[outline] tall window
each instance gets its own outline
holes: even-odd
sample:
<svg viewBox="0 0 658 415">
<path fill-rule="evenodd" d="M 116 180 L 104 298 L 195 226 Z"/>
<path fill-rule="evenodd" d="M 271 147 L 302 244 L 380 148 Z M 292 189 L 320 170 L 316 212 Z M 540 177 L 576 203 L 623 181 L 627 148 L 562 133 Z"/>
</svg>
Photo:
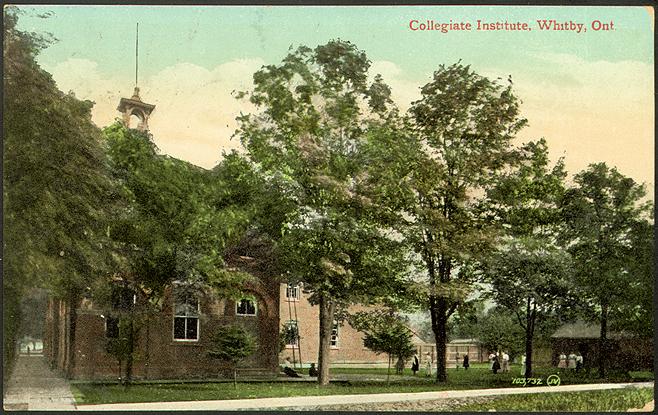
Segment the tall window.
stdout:
<svg viewBox="0 0 658 415">
<path fill-rule="evenodd" d="M 251 316 L 256 315 L 256 305 L 255 301 L 251 299 L 244 298 L 236 302 L 236 315 L 244 315 Z"/>
<path fill-rule="evenodd" d="M 196 341 L 199 337 L 199 304 L 198 299 L 190 295 L 183 298 L 177 299 L 174 305 L 174 340 L 187 341 Z"/>
<path fill-rule="evenodd" d="M 284 325 L 284 338 L 287 346 L 298 346 L 299 340 L 298 325 L 296 320 L 288 320 Z"/>
<path fill-rule="evenodd" d="M 333 347 L 337 348 L 338 347 L 339 333 L 339 329 L 338 322 L 334 321 L 332 328 L 332 330 L 330 342 L 330 346 Z"/>
<path fill-rule="evenodd" d="M 118 338 L 119 336 L 119 319 L 114 317 L 106 317 L 105 320 L 105 334 L 106 338 Z"/>
<path fill-rule="evenodd" d="M 300 296 L 300 285 L 298 284 L 288 284 L 286 290 L 286 299 L 295 300 L 299 300 Z"/>
</svg>

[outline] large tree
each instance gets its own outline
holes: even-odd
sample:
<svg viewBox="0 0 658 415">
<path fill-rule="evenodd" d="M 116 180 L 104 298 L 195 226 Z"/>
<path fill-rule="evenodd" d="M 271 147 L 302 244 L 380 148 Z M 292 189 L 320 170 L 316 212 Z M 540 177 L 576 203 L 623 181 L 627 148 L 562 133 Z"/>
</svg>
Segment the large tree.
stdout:
<svg viewBox="0 0 658 415">
<path fill-rule="evenodd" d="M 489 264 L 489 278 L 493 287 L 493 297 L 497 303 L 514 313 L 525 334 L 525 353 L 526 357 L 525 376 L 532 377 L 533 343 L 537 323 L 552 315 L 570 291 L 571 281 L 569 277 L 571 268 L 571 259 L 568 253 L 545 239 L 527 237 L 513 239 L 496 251 Z"/>
<path fill-rule="evenodd" d="M 409 198 L 399 218 L 405 222 L 405 241 L 420 256 L 426 290 L 425 305 L 429 308 L 437 351 L 437 382 L 447 381 L 445 361 L 448 319 L 467 298 L 474 276 L 474 263 L 493 241 L 490 228 L 491 222 L 478 206 L 485 191 L 495 183 L 497 175 L 516 157 L 511 150 L 511 141 L 526 122 L 519 115 L 519 102 L 512 92 L 511 84 L 505 86 L 475 73 L 469 67 L 458 63 L 450 66 L 440 66 L 429 83 L 421 88 L 421 99 L 413 103 L 409 111 L 411 134 L 403 141 L 411 141 L 390 149 L 407 151 L 407 171 L 400 174 L 397 183 L 409 188 L 411 192 L 400 192 Z"/>
<path fill-rule="evenodd" d="M 532 377 L 532 354 L 536 323 L 554 314 L 557 308 L 567 304 L 572 305 L 569 301 L 572 286 L 570 268 L 571 258 L 557 243 L 561 220 L 559 205 L 564 193 L 564 179 L 566 175 L 562 158 L 553 167 L 549 167 L 549 154 L 545 139 L 521 145 L 518 150 L 518 163 L 498 179 L 498 183 L 489 192 L 485 204 L 504 230 L 498 249 L 492 251 L 487 261 L 486 281 L 492 285 L 494 300 L 516 316 L 525 333 L 526 377 Z"/>
<path fill-rule="evenodd" d="M 254 74 L 254 90 L 244 94 L 257 108 L 257 113 L 240 116 L 237 134 L 264 178 L 291 202 L 278 241 L 279 254 L 290 281 L 303 281 L 311 299 L 320 308 L 318 380 L 321 386 L 329 382 L 329 356 L 331 332 L 338 306 L 366 300 L 375 291 L 385 292 L 391 285 L 386 283 L 397 273 L 394 258 L 399 252 L 391 248 L 395 243 L 378 222 L 367 188 L 367 162 L 364 149 L 365 143 L 373 138 L 373 132 L 391 116 L 390 91 L 378 76 L 371 82 L 368 77 L 369 59 L 350 42 L 332 41 L 314 49 L 300 47 L 286 56 L 280 65 L 267 65 Z"/>
<path fill-rule="evenodd" d="M 116 258 L 106 231 L 117 199 L 113 183 L 109 176 L 100 130 L 91 122 L 91 102 L 78 100 L 72 93 L 66 94 L 58 90 L 53 78 L 36 64 L 35 57 L 48 43 L 42 36 L 17 30 L 17 10 L 5 8 L 3 56 L 4 60 L 3 141 L 3 203 L 4 231 L 3 238 L 4 259 L 3 269 L 4 315 L 14 317 L 4 331 L 7 335 L 20 316 L 8 309 L 26 288 L 39 286 L 51 289 L 55 295 L 66 300 L 71 308 L 69 326 L 70 343 L 74 344 L 76 332 L 76 308 L 81 296 L 96 278 L 105 274 L 113 267 Z M 67 360 L 69 369 L 74 366 L 75 354 L 72 346 Z M 5 351 L 12 351 L 14 345 L 5 343 Z M 4 339 L 11 341 L 11 334 Z"/>
<path fill-rule="evenodd" d="M 608 323 L 619 315 L 621 308 L 637 305 L 638 298 L 629 298 L 628 293 L 636 285 L 638 273 L 634 263 L 647 262 L 642 259 L 652 249 L 646 236 L 637 240 L 637 231 L 648 218 L 651 206 L 645 199 L 645 188 L 604 163 L 594 163 L 574 177 L 574 185 L 565 194 L 563 206 L 564 221 L 567 225 L 564 234 L 568 248 L 574 258 L 578 293 L 582 296 L 593 319 L 598 320 L 600 327 L 598 368 L 600 377 L 606 377 L 606 358 L 608 354 Z M 652 280 L 651 269 L 645 267 L 642 278 Z M 633 242 L 645 239 L 644 247 L 639 246 L 635 249 Z M 653 284 L 644 284 L 645 289 L 651 290 Z"/>
</svg>

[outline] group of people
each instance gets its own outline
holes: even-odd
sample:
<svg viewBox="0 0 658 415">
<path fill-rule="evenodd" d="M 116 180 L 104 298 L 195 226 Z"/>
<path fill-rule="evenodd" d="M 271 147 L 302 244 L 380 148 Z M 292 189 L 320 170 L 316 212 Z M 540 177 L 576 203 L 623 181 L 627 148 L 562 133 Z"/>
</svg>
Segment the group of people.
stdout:
<svg viewBox="0 0 658 415">
<path fill-rule="evenodd" d="M 583 368 L 583 364 L 584 360 L 581 353 L 576 354 L 572 351 L 568 356 L 563 353 L 559 354 L 558 363 L 557 367 L 560 369 L 569 369 L 574 370 L 578 372 Z"/>
<path fill-rule="evenodd" d="M 424 360 L 425 366 L 425 376 L 432 376 L 433 369 L 433 365 L 432 356 L 430 352 L 426 352 Z M 420 363 L 418 355 L 415 353 L 412 359 L 412 364 L 411 369 L 414 376 L 419 372 L 420 368 Z"/>
<path fill-rule="evenodd" d="M 283 371 L 287 376 L 297 378 L 301 377 L 297 371 L 292 367 L 291 363 L 290 358 L 286 357 L 282 365 L 283 367 Z M 315 363 L 311 363 L 307 374 L 311 377 L 317 377 L 319 373 L 315 365 Z"/>
<path fill-rule="evenodd" d="M 509 354 L 505 351 L 506 352 L 494 352 L 490 353 L 488 357 L 490 364 L 490 368 L 495 375 L 500 371 L 505 372 L 509 372 L 510 364 L 510 358 Z"/>
</svg>

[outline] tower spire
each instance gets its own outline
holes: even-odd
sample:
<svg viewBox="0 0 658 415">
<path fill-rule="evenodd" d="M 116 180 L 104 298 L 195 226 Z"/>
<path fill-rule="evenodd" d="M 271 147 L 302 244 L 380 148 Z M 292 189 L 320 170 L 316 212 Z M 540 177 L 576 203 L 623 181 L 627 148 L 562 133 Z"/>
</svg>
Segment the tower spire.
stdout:
<svg viewBox="0 0 658 415">
<path fill-rule="evenodd" d="M 119 105 L 116 109 L 123 114 L 123 123 L 130 129 L 130 120 L 131 116 L 136 116 L 139 120 L 138 124 L 135 128 L 142 131 L 148 131 L 148 120 L 151 113 L 155 108 L 155 105 L 144 103 L 140 97 L 138 83 L 138 77 L 139 39 L 139 24 L 137 21 L 136 26 L 135 49 L 135 85 L 133 94 L 131 98 L 121 98 Z"/>
<path fill-rule="evenodd" d="M 139 86 L 138 85 L 138 50 L 139 30 L 139 24 L 137 21 L 136 26 L 136 33 L 135 54 L 135 87 Z"/>
</svg>

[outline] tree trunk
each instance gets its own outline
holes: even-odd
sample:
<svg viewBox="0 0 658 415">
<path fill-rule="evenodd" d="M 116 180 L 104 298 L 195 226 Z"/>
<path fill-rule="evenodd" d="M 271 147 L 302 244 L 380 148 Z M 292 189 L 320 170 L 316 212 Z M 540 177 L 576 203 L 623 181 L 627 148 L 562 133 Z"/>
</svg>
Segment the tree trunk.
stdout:
<svg viewBox="0 0 658 415">
<path fill-rule="evenodd" d="M 234 388 L 235 389 L 237 389 L 237 366 L 234 366 L 233 372 Z"/>
<path fill-rule="evenodd" d="M 69 346 L 67 351 L 68 355 L 68 363 L 66 369 L 66 376 L 68 379 L 72 379 L 74 375 L 75 359 L 75 352 L 77 320 L 77 308 L 79 300 L 79 295 L 75 290 L 71 290 L 68 297 L 69 307 Z"/>
<path fill-rule="evenodd" d="M 319 341 L 318 364 L 318 382 L 320 386 L 329 385 L 330 344 L 331 334 L 333 325 L 335 309 L 335 303 L 325 294 L 321 294 L 319 297 L 320 320 L 319 329 Z"/>
<path fill-rule="evenodd" d="M 132 373 L 134 357 L 133 358 L 134 352 L 134 346 L 135 341 L 134 324 L 132 317 L 130 317 L 128 329 L 128 354 L 126 360 L 126 384 L 130 384 L 132 379 Z"/>
<path fill-rule="evenodd" d="M 144 356 L 144 375 L 145 379 L 149 379 L 150 352 L 150 312 L 147 312 L 146 321 L 146 332 Z"/>
<path fill-rule="evenodd" d="M 607 330 L 608 308 L 608 304 L 603 302 L 601 312 L 601 318 L 600 335 L 599 342 L 598 365 L 599 378 L 606 378 L 606 371 L 607 347 Z"/>
<path fill-rule="evenodd" d="M 533 334 L 530 330 L 530 328 L 526 328 L 525 350 L 526 356 L 525 372 L 524 376 L 527 378 L 532 378 L 532 365 L 533 343 Z"/>
<path fill-rule="evenodd" d="M 447 376 L 446 351 L 447 329 L 447 306 L 445 298 L 436 298 L 431 301 L 431 309 L 432 325 L 435 336 L 436 354 L 436 382 L 447 382 Z"/>
<path fill-rule="evenodd" d="M 527 378 L 532 378 L 532 369 L 533 341 L 534 331 L 535 309 L 536 305 L 534 303 L 531 309 L 531 298 L 528 296 L 527 301 L 526 315 L 525 340 L 526 363 L 524 376 Z"/>
<path fill-rule="evenodd" d="M 390 376 L 391 360 L 391 356 L 389 353 L 388 358 L 388 362 L 387 379 L 387 384 L 389 384 Z"/>
</svg>

